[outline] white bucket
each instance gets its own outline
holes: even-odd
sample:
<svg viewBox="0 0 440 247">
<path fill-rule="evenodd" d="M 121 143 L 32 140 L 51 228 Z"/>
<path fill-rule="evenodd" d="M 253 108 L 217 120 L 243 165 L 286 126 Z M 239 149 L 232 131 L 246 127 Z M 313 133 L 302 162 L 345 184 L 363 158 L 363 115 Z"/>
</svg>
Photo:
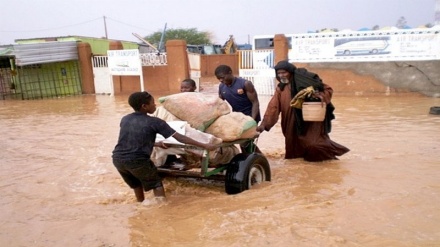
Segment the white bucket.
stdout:
<svg viewBox="0 0 440 247">
<path fill-rule="evenodd" d="M 326 111 L 326 105 L 325 103 L 317 102 L 303 102 L 302 106 L 302 110 L 303 116 L 304 121 L 315 121 L 320 122 L 324 120 Z"/>
</svg>

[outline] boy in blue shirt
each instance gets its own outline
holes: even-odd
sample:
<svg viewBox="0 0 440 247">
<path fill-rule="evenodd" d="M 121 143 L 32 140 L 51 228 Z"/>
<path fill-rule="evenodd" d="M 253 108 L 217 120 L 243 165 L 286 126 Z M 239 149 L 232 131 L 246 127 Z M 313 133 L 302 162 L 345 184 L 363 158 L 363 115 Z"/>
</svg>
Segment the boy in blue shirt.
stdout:
<svg viewBox="0 0 440 247">
<path fill-rule="evenodd" d="M 154 97 L 147 92 L 135 92 L 129 96 L 128 103 L 135 111 L 121 118 L 118 142 L 114 148 L 112 157 L 113 163 L 124 180 L 134 191 L 137 201 L 140 202 L 144 201 L 144 191 L 153 190 L 155 197 L 165 200 L 165 193 L 161 178 L 154 163 L 149 159 L 154 146 L 165 148 L 168 147 L 162 143 L 155 144 L 156 134 L 160 134 L 166 138 L 173 137 L 179 142 L 196 146 L 209 150 L 214 150 L 218 147 L 213 144 L 208 144 L 202 143 L 180 134 L 170 127 L 164 120 L 146 114 L 152 114 L 156 109 Z"/>
</svg>

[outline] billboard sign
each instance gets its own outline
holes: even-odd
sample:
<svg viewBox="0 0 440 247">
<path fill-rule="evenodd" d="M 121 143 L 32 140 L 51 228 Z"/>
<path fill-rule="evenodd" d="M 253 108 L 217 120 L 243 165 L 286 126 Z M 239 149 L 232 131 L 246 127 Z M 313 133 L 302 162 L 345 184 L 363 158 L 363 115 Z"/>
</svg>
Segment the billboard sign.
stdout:
<svg viewBox="0 0 440 247">
<path fill-rule="evenodd" d="M 131 49 L 127 50 L 107 50 L 108 62 L 108 66 L 111 75 L 142 75 L 142 68 L 139 54 L 139 50 L 135 49 Z"/>
</svg>

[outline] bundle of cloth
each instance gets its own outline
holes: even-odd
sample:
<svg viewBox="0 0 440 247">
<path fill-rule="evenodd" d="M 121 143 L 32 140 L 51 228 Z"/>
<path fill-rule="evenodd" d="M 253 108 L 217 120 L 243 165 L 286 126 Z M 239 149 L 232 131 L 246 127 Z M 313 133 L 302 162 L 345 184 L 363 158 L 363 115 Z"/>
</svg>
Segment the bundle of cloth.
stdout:
<svg viewBox="0 0 440 247">
<path fill-rule="evenodd" d="M 215 96 L 192 92 L 186 92 L 165 96 L 158 99 L 160 105 L 153 115 L 166 121 L 178 132 L 201 142 L 217 144 L 243 139 L 251 138 L 257 135 L 256 128 L 257 124 L 253 118 L 242 113 L 238 112 L 232 112 L 231 107 L 228 103 Z M 157 166 L 164 165 L 168 155 L 179 155 L 186 163 L 190 163 L 194 166 L 200 166 L 201 158 L 204 150 L 196 149 L 171 148 L 167 149 L 155 148 L 151 158 Z M 227 163 L 239 152 L 238 148 L 234 145 L 224 145 L 213 152 L 209 152 L 209 163 L 211 167 Z M 158 135 L 155 142 L 162 141 L 166 143 L 178 143 L 173 137 L 166 139 Z"/>
</svg>

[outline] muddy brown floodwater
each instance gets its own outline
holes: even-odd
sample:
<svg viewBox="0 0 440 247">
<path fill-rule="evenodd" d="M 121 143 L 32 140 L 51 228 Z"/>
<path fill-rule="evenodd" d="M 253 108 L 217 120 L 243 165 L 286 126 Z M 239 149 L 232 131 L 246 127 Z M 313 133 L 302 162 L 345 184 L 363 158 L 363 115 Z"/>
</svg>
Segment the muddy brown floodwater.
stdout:
<svg viewBox="0 0 440 247">
<path fill-rule="evenodd" d="M 440 106 L 440 99 L 410 94 L 397 96 L 333 96 L 336 118 L 330 135 L 333 140 L 350 148 L 350 152 L 334 161 L 311 164 L 300 159 L 283 160 L 283 138 L 278 124 L 272 130 L 261 135 L 257 143 L 271 163 L 272 181 L 257 186 L 238 195 L 225 195 L 223 183 L 204 180 L 166 178 L 164 182 L 168 199 L 168 204 L 147 207 L 136 203 L 132 191 L 125 185 L 111 162 L 111 152 L 116 142 L 120 118 L 131 111 L 127 103 L 127 96 L 94 95 L 26 101 L 0 101 L 0 192 L 0 246 L 247 246 L 440 246 L 440 116 L 428 114 L 431 106 Z M 263 113 L 270 96 L 260 96 Z"/>
</svg>

